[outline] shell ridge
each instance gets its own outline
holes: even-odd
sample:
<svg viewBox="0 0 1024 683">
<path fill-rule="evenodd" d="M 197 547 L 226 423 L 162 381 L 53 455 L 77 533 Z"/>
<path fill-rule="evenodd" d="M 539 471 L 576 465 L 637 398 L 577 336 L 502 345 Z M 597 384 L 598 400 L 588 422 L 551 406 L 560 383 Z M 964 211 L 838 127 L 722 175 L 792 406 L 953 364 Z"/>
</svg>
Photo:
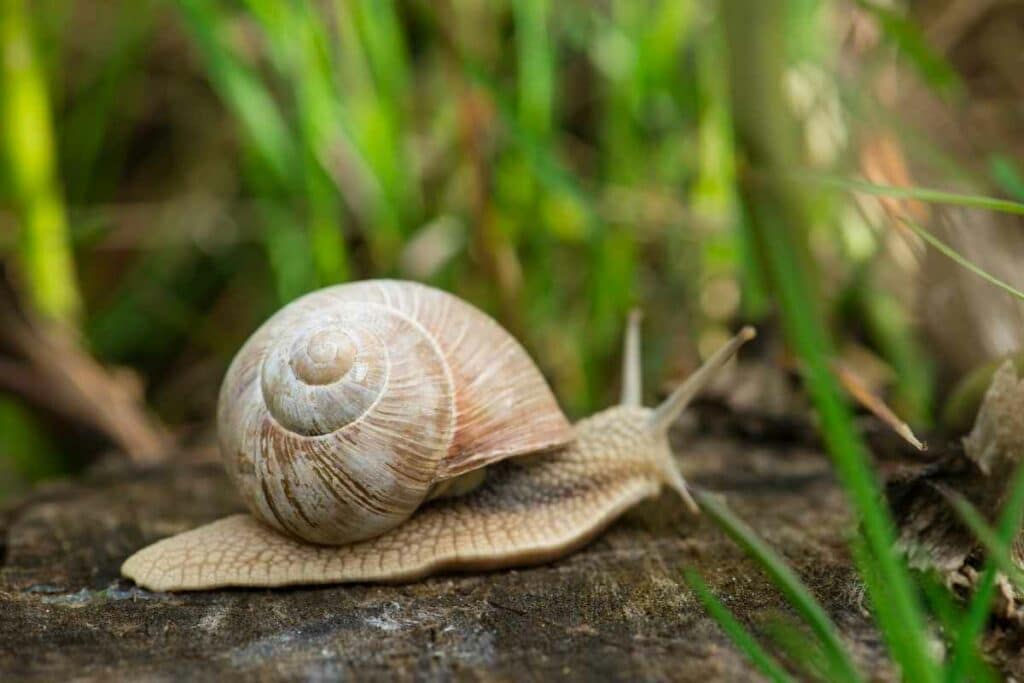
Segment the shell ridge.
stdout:
<svg viewBox="0 0 1024 683">
<path fill-rule="evenodd" d="M 388 502 L 373 494 L 352 477 L 342 475 L 346 474 L 343 469 L 331 466 L 328 454 L 318 453 L 312 458 L 322 466 L 310 468 L 324 486 L 324 490 L 333 498 L 341 503 L 346 504 L 350 501 L 358 501 L 361 508 L 383 515 L 388 515 L 392 512 L 383 506 Z M 331 485 L 332 482 L 336 483 L 351 495 L 351 500 L 345 497 Z"/>
<path fill-rule="evenodd" d="M 300 438 L 315 439 L 326 437 L 350 426 L 360 424 L 379 404 L 391 384 L 390 372 L 392 368 L 391 350 L 376 332 L 367 332 L 378 341 L 384 350 L 387 363 L 383 371 L 384 376 L 381 388 L 371 404 L 354 420 L 323 434 L 302 434 L 291 429 L 282 423 L 268 410 L 268 415 L 283 430 L 295 435 Z M 365 302 L 365 306 L 381 309 L 385 313 L 391 314 L 410 324 L 428 340 L 434 353 L 441 359 L 448 385 L 453 389 L 450 393 L 453 397 L 452 403 L 453 417 L 455 413 L 454 391 L 454 379 L 446 356 L 433 334 L 418 320 L 409 316 L 407 312 L 400 309 L 373 302 Z M 353 303 L 345 299 L 344 303 L 349 304 Z M 454 432 L 454 424 L 451 431 Z"/>
</svg>

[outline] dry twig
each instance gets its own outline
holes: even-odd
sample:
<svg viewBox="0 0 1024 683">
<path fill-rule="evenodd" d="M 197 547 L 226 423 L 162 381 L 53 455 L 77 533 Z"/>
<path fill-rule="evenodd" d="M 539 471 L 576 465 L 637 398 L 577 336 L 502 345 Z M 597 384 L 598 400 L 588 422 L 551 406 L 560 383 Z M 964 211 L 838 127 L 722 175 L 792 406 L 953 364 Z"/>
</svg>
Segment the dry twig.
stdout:
<svg viewBox="0 0 1024 683">
<path fill-rule="evenodd" d="M 141 384 L 132 372 L 105 368 L 83 350 L 74 331 L 60 324 L 34 319 L 19 311 L 8 301 L 0 297 L 0 339 L 24 361 L 0 360 L 0 385 L 34 402 L 64 416 L 86 424 L 106 434 L 129 459 L 140 463 L 157 462 L 172 449 L 172 437 L 163 425 L 146 411 Z"/>
</svg>

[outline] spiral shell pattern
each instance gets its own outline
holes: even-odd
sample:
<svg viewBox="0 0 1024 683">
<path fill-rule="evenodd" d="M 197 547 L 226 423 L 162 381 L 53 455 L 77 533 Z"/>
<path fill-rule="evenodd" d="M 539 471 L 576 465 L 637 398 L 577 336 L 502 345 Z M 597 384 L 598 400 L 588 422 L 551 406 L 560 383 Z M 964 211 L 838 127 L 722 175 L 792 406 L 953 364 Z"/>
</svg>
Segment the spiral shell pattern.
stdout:
<svg viewBox="0 0 1024 683">
<path fill-rule="evenodd" d="M 218 435 L 225 466 L 253 514 L 279 530 L 310 542 L 338 545 L 378 535 L 408 519 L 437 483 L 511 456 L 548 450 L 572 441 L 572 430 L 539 371 L 516 340 L 485 314 L 448 293 L 414 283 L 394 281 L 368 281 L 331 287 L 302 297 L 275 314 L 245 344 L 231 364 L 221 390 L 218 409 Z"/>
</svg>

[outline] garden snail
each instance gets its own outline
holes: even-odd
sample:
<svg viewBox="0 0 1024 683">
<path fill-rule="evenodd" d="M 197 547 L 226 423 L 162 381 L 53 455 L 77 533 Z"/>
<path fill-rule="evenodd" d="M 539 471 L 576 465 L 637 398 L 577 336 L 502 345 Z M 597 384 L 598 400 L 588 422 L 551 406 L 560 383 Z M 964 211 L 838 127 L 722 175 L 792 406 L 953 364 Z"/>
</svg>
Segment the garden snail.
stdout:
<svg viewBox="0 0 1024 683">
<path fill-rule="evenodd" d="M 369 581 L 396 582 L 413 580 L 443 570 L 489 569 L 538 563 L 564 556 L 590 540 L 624 511 L 669 485 L 696 511 L 669 449 L 667 430 L 695 394 L 754 332 L 746 327 L 654 410 L 640 406 L 639 318 L 632 316 L 626 335 L 622 403 L 570 426 L 540 373 L 521 346 L 491 318 L 456 297 L 424 285 L 395 281 L 366 281 L 327 288 L 300 298 L 271 317 L 238 352 L 222 385 L 218 409 L 218 433 L 224 465 L 253 515 L 238 514 L 163 540 L 134 553 L 122 566 L 122 574 L 153 590 L 197 590 L 228 586 L 272 586 Z"/>
</svg>

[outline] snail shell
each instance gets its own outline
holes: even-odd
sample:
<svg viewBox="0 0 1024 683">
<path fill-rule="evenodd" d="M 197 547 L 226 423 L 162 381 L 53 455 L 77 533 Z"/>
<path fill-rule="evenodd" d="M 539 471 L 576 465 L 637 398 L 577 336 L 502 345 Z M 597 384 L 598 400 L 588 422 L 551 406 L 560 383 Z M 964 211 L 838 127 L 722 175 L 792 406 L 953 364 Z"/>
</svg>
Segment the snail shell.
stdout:
<svg viewBox="0 0 1024 683">
<path fill-rule="evenodd" d="M 235 356 L 223 383 L 218 404 L 218 438 L 226 469 L 254 515 L 284 533 L 314 543 L 338 545 L 376 536 L 402 523 L 444 483 L 508 457 L 554 449 L 573 441 L 573 431 L 541 374 L 519 343 L 487 315 L 450 294 L 415 283 L 379 280 L 332 286 L 295 300 L 264 323 Z"/>
</svg>

